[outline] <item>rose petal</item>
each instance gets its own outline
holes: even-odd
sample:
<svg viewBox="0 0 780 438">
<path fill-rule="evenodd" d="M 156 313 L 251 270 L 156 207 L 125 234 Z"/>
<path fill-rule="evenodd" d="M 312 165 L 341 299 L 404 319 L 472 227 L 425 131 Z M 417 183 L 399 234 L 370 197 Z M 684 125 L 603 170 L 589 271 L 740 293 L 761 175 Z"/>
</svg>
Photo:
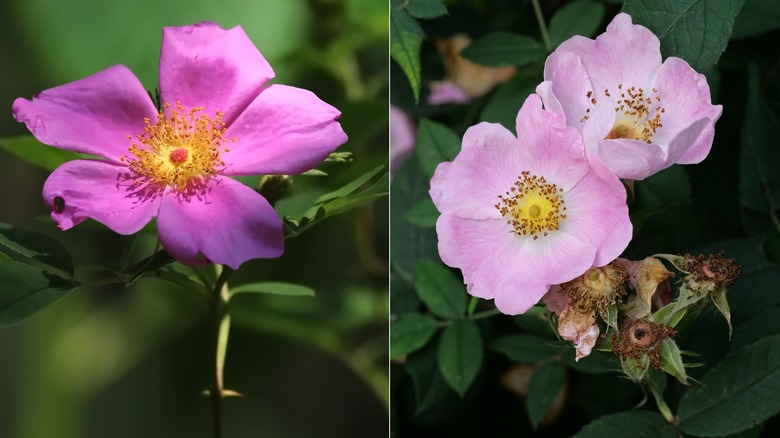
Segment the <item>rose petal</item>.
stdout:
<svg viewBox="0 0 780 438">
<path fill-rule="evenodd" d="M 682 130 L 703 118 L 708 120 L 700 135 L 692 142 L 684 145 L 681 152 L 670 150 L 669 154 L 671 162 L 678 162 L 682 164 L 693 164 L 702 161 L 708 154 L 711 148 L 714 134 L 714 124 L 719 118 L 722 113 L 722 106 L 711 104 L 710 90 L 705 76 L 694 71 L 684 60 L 674 57 L 669 57 L 659 69 L 652 85 L 659 90 L 661 100 L 658 104 L 666 110 L 661 120 L 663 124 L 652 140 L 659 143 L 670 143 Z"/>
<path fill-rule="evenodd" d="M 188 265 L 202 264 L 199 253 L 212 262 L 227 265 L 236 270 L 245 261 L 255 258 L 277 258 L 283 253 L 283 237 L 281 221 L 275 211 L 265 199 L 250 188 L 232 179 L 219 177 L 210 181 L 206 193 L 199 196 L 184 197 L 173 193 L 165 194 L 161 204 L 157 222 L 161 244 L 174 258 Z"/>
<path fill-rule="evenodd" d="M 517 139 L 502 125 L 483 122 L 468 129 L 464 135 L 461 150 L 452 163 L 446 162 L 439 164 L 431 180 L 431 198 L 440 212 L 465 218 L 478 219 L 497 219 L 502 217 L 495 207 L 499 196 L 512 188 L 525 163 L 520 162 L 520 151 Z"/>
<path fill-rule="evenodd" d="M 580 136 L 574 128 L 567 126 L 565 118 L 543 109 L 541 98 L 535 94 L 530 94 L 517 114 L 516 126 L 520 148 L 520 165 L 518 170 L 527 170 L 566 190 L 576 184 L 588 171 L 588 163 L 585 157 L 585 149 Z M 516 176 L 520 174 L 516 171 Z"/>
<path fill-rule="evenodd" d="M 451 103 L 456 104 L 462 104 L 467 103 L 472 100 L 472 97 L 453 83 L 448 81 L 440 81 L 431 83 L 431 92 L 428 97 L 427 102 L 431 105 L 439 105 Z"/>
<path fill-rule="evenodd" d="M 347 141 L 347 137 L 337 120 L 341 113 L 337 109 L 324 102 L 308 90 L 280 85 L 272 85 L 262 90 L 260 94 L 226 131 L 224 135 L 231 152 L 220 155 L 226 166 L 222 173 L 226 175 L 289 174 L 297 174 L 307 171 L 321 162 L 339 146 Z M 235 143 L 228 142 L 235 137 Z"/>
<path fill-rule="evenodd" d="M 581 180 L 575 188 L 565 194 L 567 218 L 562 221 L 560 230 L 591 244 L 598 249 L 592 266 L 603 266 L 612 261 L 625 250 L 632 237 L 633 228 L 628 216 L 628 208 L 626 202 L 626 191 L 622 184 L 602 162 L 595 158 L 591 160 L 592 171 Z"/>
<path fill-rule="evenodd" d="M 44 201 L 52 212 L 50 217 L 57 222 L 60 229 L 66 230 L 91 217 L 119 234 L 129 235 L 138 231 L 156 216 L 160 202 L 161 193 L 146 186 L 135 186 L 126 177 L 128 167 L 118 166 L 104 161 L 90 160 L 75 160 L 63 164 L 52 173 L 44 184 L 43 193 Z"/>
<path fill-rule="evenodd" d="M 509 262 L 506 266 L 495 294 L 496 305 L 503 314 L 522 314 L 538 302 L 547 292 L 551 285 L 565 283 L 581 275 L 592 266 L 596 251 L 594 246 L 562 231 L 556 231 L 535 240 L 531 237 L 514 238 L 518 241 L 508 254 Z"/>
<path fill-rule="evenodd" d="M 583 117 L 590 113 L 586 112 L 594 106 L 588 97 L 588 92 L 597 91 L 591 81 L 580 58 L 577 54 L 556 49 L 546 60 L 544 70 L 544 82 L 537 87 L 537 92 L 543 100 L 546 108 L 555 113 L 563 112 L 570 126 L 575 127 L 580 133 L 587 122 Z"/>
<path fill-rule="evenodd" d="M 144 133 L 144 117 L 155 121 L 157 112 L 146 91 L 138 80 L 126 66 L 117 65 L 80 80 L 44 91 L 29 100 L 21 98 L 14 100 L 13 115 L 16 120 L 26 124 L 31 133 L 42 143 L 62 149 L 99 156 L 118 164 L 121 156 L 127 154 L 130 141 L 126 136 Z"/>
<path fill-rule="evenodd" d="M 273 70 L 248 37 L 240 26 L 225 30 L 213 23 L 205 22 L 189 26 L 164 28 L 160 60 L 160 88 L 162 101 L 174 105 L 179 101 L 186 108 L 203 107 L 212 118 L 219 109 L 224 115 L 222 120 L 229 125 L 257 96 L 266 82 L 274 76 Z"/>
<path fill-rule="evenodd" d="M 580 57 L 585 68 L 597 91 L 602 92 L 606 89 L 616 92 L 614 88 L 618 83 L 628 86 L 644 87 L 661 64 L 660 41 L 651 31 L 642 26 L 632 24 L 631 17 L 627 14 L 619 13 L 607 27 L 606 31 L 594 40 L 579 36 L 575 36 L 561 44 L 554 52 L 563 51 L 573 53 Z"/>
<path fill-rule="evenodd" d="M 414 148 L 416 141 L 415 127 L 412 118 L 399 108 L 391 104 L 390 111 L 390 174 L 394 175 L 404 162 L 414 154 Z"/>
<path fill-rule="evenodd" d="M 597 155 L 619 178 L 635 180 L 641 180 L 667 167 L 665 152 L 659 145 L 654 143 L 650 144 L 638 140 L 628 139 L 609 139 L 598 142 Z"/>
</svg>

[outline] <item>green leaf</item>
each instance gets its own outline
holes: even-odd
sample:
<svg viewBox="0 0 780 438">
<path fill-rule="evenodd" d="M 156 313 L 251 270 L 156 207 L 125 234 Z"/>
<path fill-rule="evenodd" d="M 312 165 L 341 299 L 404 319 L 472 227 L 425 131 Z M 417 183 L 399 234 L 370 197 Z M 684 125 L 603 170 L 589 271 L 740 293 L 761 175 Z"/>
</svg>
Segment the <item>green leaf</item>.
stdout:
<svg viewBox="0 0 780 438">
<path fill-rule="evenodd" d="M 536 368 L 530 379 L 528 391 L 527 404 L 528 415 L 532 425 L 535 430 L 553 406 L 555 401 L 565 382 L 566 376 L 564 366 L 560 362 L 554 361 L 543 364 Z"/>
<path fill-rule="evenodd" d="M 780 324 L 777 323 L 780 321 L 780 308 L 772 308 L 758 315 L 736 328 L 731 346 L 732 352 L 761 340 L 766 337 L 774 335 L 780 335 Z"/>
<path fill-rule="evenodd" d="M 396 174 L 392 183 L 392 195 L 390 201 L 390 238 L 391 268 L 403 282 L 410 286 L 414 285 L 415 269 L 415 263 L 418 258 L 438 258 L 437 237 L 435 230 L 431 228 L 422 228 L 402 219 L 413 205 L 430 198 L 428 194 L 429 186 L 428 180 L 423 176 L 416 160 L 409 160 Z"/>
<path fill-rule="evenodd" d="M 679 380 L 682 384 L 689 385 L 688 379 L 682 359 L 680 350 L 676 343 L 672 339 L 668 338 L 662 341 L 661 349 L 662 369 Z"/>
<path fill-rule="evenodd" d="M 436 208 L 431 199 L 424 199 L 416 204 L 404 214 L 403 219 L 412 223 L 420 227 L 432 228 L 435 227 L 437 221 L 440 215 L 439 211 Z"/>
<path fill-rule="evenodd" d="M 446 126 L 436 122 L 424 118 L 420 118 L 417 136 L 417 142 L 415 150 L 418 161 L 424 173 L 428 178 L 432 177 L 438 164 L 444 161 L 452 161 L 459 152 L 461 147 L 461 141 L 457 135 Z"/>
<path fill-rule="evenodd" d="M 552 358 L 558 355 L 562 352 L 562 348 L 554 345 L 550 345 L 550 341 L 541 337 L 527 334 L 517 334 L 504 336 L 497 338 L 490 342 L 489 347 L 492 350 L 505 355 L 513 362 L 527 364 L 531 364 Z"/>
<path fill-rule="evenodd" d="M 355 192 L 355 190 L 366 182 L 366 175 L 374 176 L 382 168 L 380 167 L 367 173 L 336 191 L 322 196 L 317 202 L 322 202 L 327 199 L 323 204 L 314 206 L 305 213 L 303 217 L 297 220 L 286 217 L 284 219 L 284 227 L 285 238 L 295 237 L 315 224 L 327 218 L 362 206 L 388 194 L 389 188 L 389 179 L 387 171 L 376 179 L 374 183 L 362 190 Z M 338 194 L 351 193 L 346 196 L 334 197 L 334 193 Z"/>
<path fill-rule="evenodd" d="M 462 397 L 476 376 L 481 365 L 483 354 L 482 341 L 478 326 L 473 321 L 465 320 L 456 320 L 444 330 L 439 347 L 438 358 L 440 371 L 445 381 Z"/>
<path fill-rule="evenodd" d="M 315 291 L 307 286 L 282 282 L 255 282 L 257 283 L 244 284 L 230 289 L 230 295 L 231 297 L 237 294 L 250 293 L 273 294 L 291 296 L 304 296 L 315 297 Z"/>
<path fill-rule="evenodd" d="M 70 254 L 60 242 L 48 236 L 23 230 L 6 223 L 0 223 L 0 245 L 19 255 L 30 264 L 49 271 L 58 271 L 66 277 L 72 276 L 74 272 L 74 266 Z"/>
<path fill-rule="evenodd" d="M 452 319 L 460 318 L 464 315 L 467 304 L 467 295 L 465 286 L 454 274 L 450 269 L 437 262 L 427 259 L 419 259 L 415 265 L 415 287 L 420 298 L 431 310 L 435 314 L 443 318 Z"/>
<path fill-rule="evenodd" d="M 23 136 L 13 137 L 0 139 L 0 147 L 16 157 L 28 163 L 48 171 L 52 171 L 64 163 L 76 159 L 83 158 L 81 155 L 74 152 L 66 151 L 42 144 L 29 134 Z"/>
<path fill-rule="evenodd" d="M 600 3 L 596 3 L 590 0 L 578 0 L 569 4 L 558 10 L 551 20 L 549 26 L 549 36 L 553 47 L 557 47 L 561 43 L 566 40 L 575 35 L 582 35 L 587 37 L 591 37 L 595 35 L 599 28 L 604 14 L 604 5 Z"/>
<path fill-rule="evenodd" d="M 431 316 L 412 312 L 401 315 L 399 319 L 391 324 L 391 328 L 390 353 L 391 359 L 395 359 L 418 350 L 428 343 L 433 336 L 437 328 L 435 319 Z"/>
<path fill-rule="evenodd" d="M 601 353 L 597 351 L 592 351 L 590 355 L 578 361 L 575 360 L 576 357 L 572 347 L 572 353 L 566 353 L 564 359 L 569 367 L 579 372 L 587 374 L 601 374 L 610 373 L 618 370 L 617 357 L 611 354 Z"/>
<path fill-rule="evenodd" d="M 416 400 L 415 414 L 419 416 L 429 409 L 433 410 L 444 404 L 450 400 L 458 400 L 454 392 L 445 381 L 439 369 L 438 362 L 438 349 L 439 343 L 431 342 L 416 352 L 409 355 L 406 364 L 406 369 L 411 376 Z"/>
<path fill-rule="evenodd" d="M 477 40 L 460 52 L 461 56 L 477 64 L 496 67 L 514 65 L 521 66 L 535 63 L 544 59 L 547 53 L 542 43 L 528 36 L 504 32 L 495 32 L 487 35 Z"/>
<path fill-rule="evenodd" d="M 760 70 L 756 64 L 749 64 L 748 69 L 748 89 L 746 106 L 743 123 L 740 154 L 739 185 L 740 203 L 744 206 L 762 212 L 776 211 L 780 205 L 780 172 L 776 172 L 780 165 L 780 150 L 777 146 L 780 142 L 780 123 L 765 98 L 765 94 L 762 90 Z"/>
<path fill-rule="evenodd" d="M 735 19 L 745 0 L 631 0 L 624 3 L 623 11 L 631 15 L 634 23 L 644 25 L 659 37 L 663 57 L 675 56 L 684 59 L 698 72 L 706 74 L 716 63 L 727 46 Z"/>
<path fill-rule="evenodd" d="M 746 0 L 736 19 L 731 37 L 733 39 L 740 39 L 755 36 L 775 29 L 780 28 L 780 0 Z"/>
<path fill-rule="evenodd" d="M 677 438 L 677 434 L 673 425 L 669 424 L 661 415 L 655 412 L 647 411 L 629 411 L 615 414 L 603 416 L 587 425 L 572 438 L 603 438 L 607 437 L 642 438 Z"/>
<path fill-rule="evenodd" d="M 56 276 L 47 274 L 36 268 L 11 260 L 0 258 L 0 328 L 16 323 L 46 307 L 76 288 L 80 284 Z"/>
<path fill-rule="evenodd" d="M 780 409 L 780 336 L 772 336 L 738 350 L 713 367 L 700 380 L 702 385 L 690 389 L 683 395 L 678 408 L 678 425 L 685 433 L 696 436 L 722 436 L 746 430 L 778 413 Z"/>
<path fill-rule="evenodd" d="M 727 288 L 721 288 L 713 293 L 711 297 L 713 302 L 718 310 L 727 322 L 729 329 L 729 340 L 732 338 L 733 330 L 731 320 L 731 314 L 729 305 L 726 294 L 727 294 Z"/>
<path fill-rule="evenodd" d="M 421 19 L 430 19 L 439 17 L 447 14 L 447 8 L 441 0 L 409 0 L 406 10 L 413 17 Z"/>
<path fill-rule="evenodd" d="M 370 180 L 382 170 L 384 166 L 378 166 L 361 175 L 338 189 L 320 196 L 315 200 L 314 205 L 320 205 L 331 200 L 347 196 L 351 194 Z"/>
<path fill-rule="evenodd" d="M 424 32 L 415 19 L 410 16 L 405 10 L 396 10 L 391 12 L 390 35 L 390 49 L 391 57 L 397 62 L 404 72 L 412 89 L 415 100 L 415 102 L 419 101 L 419 97 L 421 84 L 420 48 L 424 37 Z"/>
</svg>

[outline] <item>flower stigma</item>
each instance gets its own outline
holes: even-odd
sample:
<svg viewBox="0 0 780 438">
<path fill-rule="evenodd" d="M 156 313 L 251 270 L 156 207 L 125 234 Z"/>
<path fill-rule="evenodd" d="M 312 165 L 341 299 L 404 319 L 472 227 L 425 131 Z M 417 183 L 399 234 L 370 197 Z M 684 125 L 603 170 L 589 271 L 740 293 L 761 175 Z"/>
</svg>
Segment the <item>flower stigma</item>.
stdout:
<svg viewBox="0 0 780 438">
<path fill-rule="evenodd" d="M 221 119 L 223 115 L 218 109 L 213 117 L 209 116 L 202 107 L 196 107 L 186 110 L 178 101 L 176 106 L 166 103 L 163 110 L 159 112 L 156 122 L 152 123 L 151 119 L 145 118 L 144 133 L 127 137 L 135 140 L 128 149 L 131 155 L 120 157 L 120 161 L 125 162 L 132 172 L 133 186 L 150 183 L 169 187 L 179 192 L 194 188 L 201 187 L 204 182 L 217 173 L 217 168 L 224 165 L 219 154 L 229 152 L 228 148 L 223 146 L 223 135 L 226 129 L 225 124 Z"/>
<path fill-rule="evenodd" d="M 535 241 L 540 235 L 547 236 L 550 232 L 558 229 L 561 222 L 566 219 L 564 200 L 562 196 L 563 190 L 556 185 L 547 182 L 544 177 L 539 177 L 527 171 L 523 171 L 509 191 L 502 195 L 498 195 L 499 202 L 493 206 L 498 210 L 512 228 L 511 232 L 518 237 L 531 235 Z"/>
<path fill-rule="evenodd" d="M 615 105 L 614 110 L 616 114 L 614 125 L 605 138 L 610 139 L 626 138 L 640 141 L 650 144 L 657 130 L 662 127 L 661 116 L 665 112 L 665 108 L 660 105 L 661 100 L 656 88 L 652 88 L 648 94 L 645 89 L 633 86 L 624 87 L 622 83 L 618 85 L 619 97 L 614 101 Z M 587 91 L 586 96 L 589 106 L 598 104 L 593 91 Z M 591 108 L 587 108 L 585 116 L 579 121 L 584 122 L 590 118 Z M 607 88 L 603 94 L 608 98 L 612 99 L 611 92 Z"/>
</svg>

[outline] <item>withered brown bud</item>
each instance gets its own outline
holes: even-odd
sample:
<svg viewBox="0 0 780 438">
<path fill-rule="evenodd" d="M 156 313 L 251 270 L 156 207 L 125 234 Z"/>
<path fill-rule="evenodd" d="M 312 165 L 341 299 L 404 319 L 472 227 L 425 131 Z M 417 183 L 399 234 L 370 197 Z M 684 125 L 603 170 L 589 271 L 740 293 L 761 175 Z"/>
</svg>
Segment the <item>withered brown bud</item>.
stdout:
<svg viewBox="0 0 780 438">
<path fill-rule="evenodd" d="M 643 354 L 647 354 L 650 366 L 656 369 L 661 368 L 662 364 L 661 351 L 662 341 L 667 338 L 675 336 L 676 334 L 675 330 L 670 327 L 642 319 L 625 319 L 620 323 L 619 330 L 619 335 L 615 334 L 612 335 L 612 349 L 614 354 L 624 358 L 631 358 L 639 360 Z"/>
<path fill-rule="evenodd" d="M 684 257 L 687 264 L 689 274 L 685 279 L 686 286 L 691 290 L 700 293 L 705 293 L 710 294 L 724 288 L 726 288 L 734 284 L 741 274 L 741 269 L 734 259 L 726 258 L 723 257 L 723 252 L 716 254 L 692 256 L 686 253 Z"/>
</svg>

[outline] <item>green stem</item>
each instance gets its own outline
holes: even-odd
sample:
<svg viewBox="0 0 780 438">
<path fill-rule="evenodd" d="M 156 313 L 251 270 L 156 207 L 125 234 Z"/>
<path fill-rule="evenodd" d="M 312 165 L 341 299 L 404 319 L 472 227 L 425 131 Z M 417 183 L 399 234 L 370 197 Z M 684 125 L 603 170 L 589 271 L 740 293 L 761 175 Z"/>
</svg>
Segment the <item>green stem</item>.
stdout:
<svg viewBox="0 0 780 438">
<path fill-rule="evenodd" d="M 676 420 L 671 410 L 668 406 L 663 399 L 656 397 L 655 399 L 659 410 L 663 417 L 671 424 L 676 424 Z"/>
<path fill-rule="evenodd" d="M 468 310 L 467 313 L 468 317 L 472 317 L 480 300 L 476 297 L 472 296 L 470 299 L 468 306 Z"/>
<path fill-rule="evenodd" d="M 552 52 L 552 46 L 542 12 L 538 0 L 531 0 L 534 8 L 536 19 L 539 25 L 541 34 L 545 47 L 548 52 Z"/>
<path fill-rule="evenodd" d="M 215 265 L 216 272 L 220 275 L 213 290 L 212 305 L 216 331 L 215 362 L 215 367 L 212 379 L 212 387 L 210 393 L 213 422 L 213 434 L 214 438 L 222 438 L 222 419 L 223 375 L 230 325 L 230 317 L 227 311 L 227 303 L 229 296 L 229 289 L 227 281 L 233 270 L 228 267 L 219 265 Z"/>
</svg>

